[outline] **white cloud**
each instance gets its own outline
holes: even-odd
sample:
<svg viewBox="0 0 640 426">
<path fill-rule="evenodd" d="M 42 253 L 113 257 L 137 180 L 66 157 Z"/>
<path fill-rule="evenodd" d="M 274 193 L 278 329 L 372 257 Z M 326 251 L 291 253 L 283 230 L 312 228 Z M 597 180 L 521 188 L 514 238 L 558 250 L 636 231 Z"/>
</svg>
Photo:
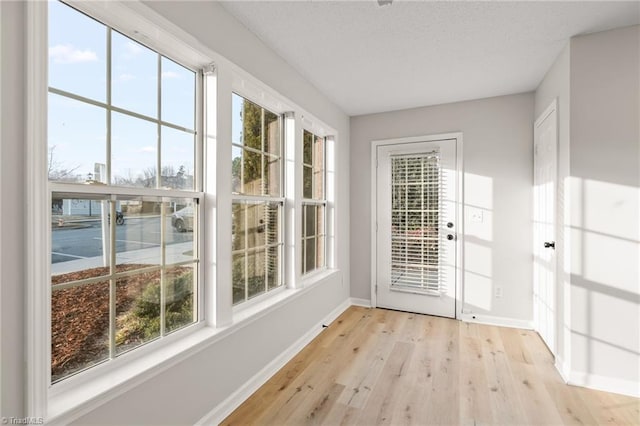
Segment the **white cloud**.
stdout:
<svg viewBox="0 0 640 426">
<path fill-rule="evenodd" d="M 118 78 L 119 80 L 120 81 L 125 82 L 133 80 L 136 78 L 134 75 L 127 73 L 122 73 L 124 74 L 120 74 Z"/>
<path fill-rule="evenodd" d="M 145 153 L 155 153 L 156 151 L 156 147 L 152 146 L 144 146 L 138 150 L 138 152 Z"/>
<path fill-rule="evenodd" d="M 90 49 L 80 50 L 69 44 L 62 45 L 60 44 L 49 48 L 49 55 L 55 63 L 66 64 L 89 62 L 98 61 L 97 54 Z"/>
<path fill-rule="evenodd" d="M 173 71 L 164 71 L 166 72 L 162 72 L 162 79 L 176 79 L 180 78 L 180 75 L 177 73 Z"/>
<path fill-rule="evenodd" d="M 143 51 L 143 48 L 138 44 L 132 41 L 128 41 L 126 45 L 126 49 L 128 53 L 134 56 L 138 55 L 139 54 Z"/>
</svg>

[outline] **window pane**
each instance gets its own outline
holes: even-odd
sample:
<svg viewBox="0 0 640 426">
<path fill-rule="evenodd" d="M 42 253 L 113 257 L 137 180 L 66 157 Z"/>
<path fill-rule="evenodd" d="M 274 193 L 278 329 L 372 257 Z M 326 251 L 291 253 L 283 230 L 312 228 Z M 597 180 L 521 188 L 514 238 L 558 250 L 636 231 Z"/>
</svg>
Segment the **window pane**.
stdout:
<svg viewBox="0 0 640 426">
<path fill-rule="evenodd" d="M 323 205 L 303 205 L 303 273 L 309 272 L 315 269 L 320 268 L 325 266 L 325 208 Z"/>
<path fill-rule="evenodd" d="M 158 119 L 158 59 L 159 55 L 146 47 L 112 30 L 112 69 L 111 74 L 112 86 L 112 102 L 115 106 Z"/>
<path fill-rule="evenodd" d="M 51 274 L 58 284 L 77 280 L 108 275 L 110 262 L 108 258 L 110 237 L 109 220 L 109 201 L 98 200 L 58 198 L 54 194 L 52 201 L 51 243 Z"/>
<path fill-rule="evenodd" d="M 100 170 L 100 164 L 106 164 L 106 110 L 83 102 L 49 93 L 48 100 L 48 180 L 66 182 L 83 182 L 96 179 L 96 169 Z M 100 175 L 99 179 L 104 182 L 105 177 Z"/>
<path fill-rule="evenodd" d="M 232 146 L 232 193 L 237 194 L 242 192 L 242 155 L 243 151 L 240 147 Z"/>
<path fill-rule="evenodd" d="M 279 231 L 280 227 L 280 221 L 281 205 L 276 203 L 271 203 L 267 205 L 267 210 L 265 213 L 265 243 L 268 245 L 276 244 L 280 243 L 280 235 Z"/>
<path fill-rule="evenodd" d="M 326 234 L 325 223 L 326 218 L 325 214 L 325 206 L 321 205 L 317 205 L 319 206 L 316 206 L 317 210 L 317 214 L 316 218 L 317 222 L 316 228 L 318 236 L 319 235 L 324 235 Z"/>
<path fill-rule="evenodd" d="M 239 254 L 234 254 L 232 257 L 232 282 L 233 304 L 236 304 L 245 300 L 245 287 L 246 283 L 245 278 L 245 263 L 246 261 L 244 252 Z"/>
<path fill-rule="evenodd" d="M 143 268 L 151 266 L 160 265 L 161 259 L 161 222 L 160 218 L 161 202 L 146 201 L 141 198 L 128 202 L 126 220 L 122 226 L 116 226 L 116 265 L 127 265 L 122 268 L 118 268 L 119 273 L 122 269 L 129 270 Z M 138 209 L 129 209 L 132 201 L 138 202 Z"/>
<path fill-rule="evenodd" d="M 246 205 L 239 203 L 234 203 L 232 206 L 232 250 L 239 250 L 245 248 L 246 224 Z"/>
<path fill-rule="evenodd" d="M 161 156 L 162 163 L 161 174 L 161 187 L 165 188 L 193 190 L 194 186 L 195 139 L 195 135 L 163 126 L 161 144 L 162 149 Z"/>
<path fill-rule="evenodd" d="M 165 264 L 171 264 L 191 260 L 197 257 L 195 250 L 194 230 L 197 223 L 196 215 L 197 207 L 192 200 L 186 199 L 174 199 L 164 203 L 165 225 Z"/>
<path fill-rule="evenodd" d="M 305 224 L 304 222 L 305 229 L 304 236 L 316 236 L 316 214 L 317 206 L 313 205 L 304 205 L 305 211 Z"/>
<path fill-rule="evenodd" d="M 111 169 L 113 185 L 128 186 L 152 188 L 156 188 L 157 146 L 158 130 L 156 124 L 126 115 L 114 112 L 112 116 L 112 150 L 111 154 L 112 162 Z"/>
<path fill-rule="evenodd" d="M 282 285 L 279 271 L 281 246 L 273 246 L 268 248 L 267 249 L 267 269 L 268 289 L 270 290 L 278 287 Z"/>
<path fill-rule="evenodd" d="M 265 292 L 266 258 L 266 254 L 265 250 L 259 250 L 248 255 L 247 260 L 247 274 L 248 292 L 249 298 L 251 298 Z"/>
<path fill-rule="evenodd" d="M 303 166 L 303 198 L 311 199 L 313 194 L 313 175 L 312 168 L 308 166 Z"/>
<path fill-rule="evenodd" d="M 116 352 L 121 353 L 141 345 L 160 336 L 160 280 L 161 270 L 123 277 L 118 279 L 116 283 Z"/>
<path fill-rule="evenodd" d="M 52 289 L 51 306 L 51 381 L 55 382 L 65 377 L 105 360 L 109 358 L 109 281 L 103 281 L 61 289 Z M 52 284 L 56 285 L 62 282 L 75 280 L 66 274 L 52 277 Z"/>
<path fill-rule="evenodd" d="M 88 98 L 103 102 L 106 98 L 106 58 L 107 30 L 105 26 L 77 11 L 57 1 L 49 1 L 49 8 L 49 86 Z"/>
<path fill-rule="evenodd" d="M 281 179 L 282 173 L 280 120 L 279 116 L 239 96 L 234 93 L 232 103 L 233 112 L 232 131 L 233 150 L 232 155 L 232 189 L 234 193 L 240 193 L 248 195 L 260 195 L 281 196 Z M 239 148 L 244 145 L 244 149 Z"/>
<path fill-rule="evenodd" d="M 236 201 L 233 205 L 233 250 L 237 252 L 233 253 L 233 299 L 235 304 L 245 300 L 245 285 L 249 298 L 263 293 L 268 290 L 282 285 L 282 278 L 279 271 L 281 259 L 280 219 L 282 204 L 278 202 L 254 202 Z"/>
<path fill-rule="evenodd" d="M 303 133 L 303 163 L 308 165 L 312 165 L 313 159 L 313 135 L 309 132 L 305 130 Z"/>
<path fill-rule="evenodd" d="M 242 193 L 249 195 L 263 195 L 262 166 L 262 155 L 248 150 L 244 150 L 242 163 L 243 171 L 243 186 Z"/>
<path fill-rule="evenodd" d="M 316 267 L 316 238 L 309 238 L 304 241 L 305 247 L 306 272 L 313 271 Z"/>
<path fill-rule="evenodd" d="M 325 236 L 321 235 L 317 237 L 316 252 L 316 267 L 319 268 L 326 266 L 325 255 Z"/>
<path fill-rule="evenodd" d="M 243 145 L 243 126 L 242 122 L 243 108 L 244 98 L 234 93 L 232 95 L 232 143 L 238 145 Z"/>
<path fill-rule="evenodd" d="M 269 111 L 265 110 L 264 132 L 265 138 L 265 151 L 272 155 L 281 156 L 280 145 L 281 134 L 279 116 Z"/>
<path fill-rule="evenodd" d="M 268 220 L 267 211 L 267 205 L 262 203 L 258 204 L 250 204 L 246 205 L 247 241 L 247 247 L 251 248 L 264 246 L 266 244 L 265 235 L 265 231 L 266 225 L 265 220 Z"/>
<path fill-rule="evenodd" d="M 190 129 L 195 129 L 195 81 L 196 77 L 195 73 L 162 56 L 161 63 L 162 69 L 161 73 L 162 83 L 162 89 L 161 93 L 162 101 L 162 120 L 174 124 Z"/>
<path fill-rule="evenodd" d="M 267 155 L 264 156 L 265 172 L 265 188 L 266 192 L 265 195 L 280 196 L 281 192 L 280 190 L 281 170 L 281 162 L 279 157 L 274 157 Z"/>
<path fill-rule="evenodd" d="M 314 152 L 313 175 L 313 199 L 324 199 L 324 138 L 316 137 L 314 145 Z"/>
<path fill-rule="evenodd" d="M 242 140 L 244 145 L 261 151 L 263 150 L 262 141 L 262 113 L 263 109 L 259 106 L 245 99 L 244 98 L 242 106 L 242 114 L 241 118 L 242 128 Z"/>
<path fill-rule="evenodd" d="M 196 287 L 194 271 L 194 266 L 186 266 L 182 265 L 169 268 L 165 271 L 164 279 L 165 285 L 165 329 L 167 333 L 176 330 L 194 322 L 194 298 Z"/>
<path fill-rule="evenodd" d="M 302 274 L 305 274 L 307 272 L 306 263 L 306 248 L 305 239 L 303 239 L 302 242 L 302 251 L 301 268 Z"/>
</svg>

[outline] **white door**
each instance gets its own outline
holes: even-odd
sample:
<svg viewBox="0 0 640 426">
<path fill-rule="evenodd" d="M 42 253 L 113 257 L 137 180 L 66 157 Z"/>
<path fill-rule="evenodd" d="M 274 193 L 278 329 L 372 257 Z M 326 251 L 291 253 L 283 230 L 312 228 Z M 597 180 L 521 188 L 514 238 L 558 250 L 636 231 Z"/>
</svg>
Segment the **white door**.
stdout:
<svg viewBox="0 0 640 426">
<path fill-rule="evenodd" d="M 376 244 L 376 306 L 406 311 L 456 318 L 456 264 L 457 204 L 456 139 L 377 146 L 376 197 L 376 217 L 377 221 Z"/>
<path fill-rule="evenodd" d="M 536 329 L 552 353 L 555 353 L 556 315 L 556 258 L 555 254 L 556 226 L 556 191 L 557 169 L 557 121 L 556 106 L 555 101 L 537 120 L 534 127 L 534 257 L 534 321 Z"/>
</svg>

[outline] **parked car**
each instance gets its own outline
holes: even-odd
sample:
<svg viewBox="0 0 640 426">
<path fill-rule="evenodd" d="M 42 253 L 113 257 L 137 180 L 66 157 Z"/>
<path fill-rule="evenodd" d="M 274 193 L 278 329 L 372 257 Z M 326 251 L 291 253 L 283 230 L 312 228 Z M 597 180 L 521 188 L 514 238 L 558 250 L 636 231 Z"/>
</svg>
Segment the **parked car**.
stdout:
<svg viewBox="0 0 640 426">
<path fill-rule="evenodd" d="M 184 232 L 193 230 L 193 206 L 189 206 L 177 211 L 172 215 L 171 220 L 172 227 L 178 232 Z"/>
<path fill-rule="evenodd" d="M 120 211 L 116 211 L 116 224 L 119 225 L 123 225 L 125 222 L 123 213 Z M 110 213 L 108 217 L 110 223 Z"/>
</svg>

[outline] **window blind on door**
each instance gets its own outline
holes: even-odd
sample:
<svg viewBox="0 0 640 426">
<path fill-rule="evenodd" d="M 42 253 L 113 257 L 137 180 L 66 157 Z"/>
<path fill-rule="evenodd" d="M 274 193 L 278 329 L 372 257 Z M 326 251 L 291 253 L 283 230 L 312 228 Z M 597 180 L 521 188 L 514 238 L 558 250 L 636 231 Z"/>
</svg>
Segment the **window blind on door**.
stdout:
<svg viewBox="0 0 640 426">
<path fill-rule="evenodd" d="M 391 231 L 391 290 L 412 291 L 437 295 L 446 292 L 443 268 L 439 267 L 444 256 L 445 245 L 441 240 L 441 218 L 446 217 L 443 211 L 444 205 L 443 198 L 445 184 L 441 166 L 439 150 L 427 153 L 391 156 L 391 182 L 392 186 Z"/>
</svg>

